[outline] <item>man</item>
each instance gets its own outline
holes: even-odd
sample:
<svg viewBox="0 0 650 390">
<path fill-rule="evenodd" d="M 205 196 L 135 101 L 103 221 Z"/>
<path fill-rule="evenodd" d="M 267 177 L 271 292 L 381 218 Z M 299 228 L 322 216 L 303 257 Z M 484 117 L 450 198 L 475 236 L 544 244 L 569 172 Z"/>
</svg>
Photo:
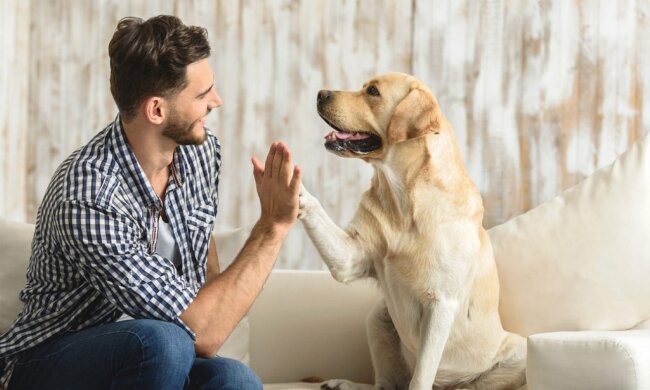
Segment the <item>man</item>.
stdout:
<svg viewBox="0 0 650 390">
<path fill-rule="evenodd" d="M 215 356 L 223 342 L 251 306 L 272 268 L 280 247 L 298 214 L 300 169 L 292 166 L 290 150 L 282 143 L 272 143 L 264 165 L 253 157 L 253 171 L 262 213 L 243 249 L 228 269 L 219 274 L 216 250 L 210 238 L 218 202 L 217 189 L 220 165 L 220 146 L 215 136 L 204 128 L 204 116 L 222 103 L 214 88 L 212 71 L 208 61 L 210 50 L 205 29 L 184 25 L 177 17 L 161 16 L 149 19 L 127 18 L 120 21 L 109 46 L 112 94 L 120 111 L 116 119 L 84 146 L 67 158 L 54 174 L 38 213 L 26 286 L 20 296 L 26 305 L 11 329 L 0 338 L 0 371 L 9 389 L 66 388 L 92 389 L 107 388 L 162 389 L 201 388 L 209 389 L 262 388 L 258 377 L 240 362 Z"/>
</svg>

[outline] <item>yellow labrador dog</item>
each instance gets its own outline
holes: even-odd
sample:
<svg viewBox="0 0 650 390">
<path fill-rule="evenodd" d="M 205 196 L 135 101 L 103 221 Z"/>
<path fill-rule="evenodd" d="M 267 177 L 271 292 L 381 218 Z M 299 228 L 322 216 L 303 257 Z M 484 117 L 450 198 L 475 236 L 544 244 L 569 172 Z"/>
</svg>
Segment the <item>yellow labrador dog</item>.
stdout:
<svg viewBox="0 0 650 390">
<path fill-rule="evenodd" d="M 334 130 L 326 136 L 325 148 L 339 156 L 360 158 L 372 164 L 375 170 L 370 189 L 363 195 L 356 214 L 347 229 L 341 229 L 330 219 L 317 200 L 303 188 L 300 203 L 300 217 L 307 232 L 335 279 L 345 283 L 362 278 L 376 278 L 384 297 L 368 318 L 368 335 L 377 389 L 426 389 L 439 388 L 514 389 L 524 385 L 526 349 L 524 337 L 504 331 L 498 314 L 499 283 L 490 240 L 482 225 L 483 211 L 482 199 L 466 170 L 451 126 L 442 113 L 432 92 L 413 77 L 399 73 L 391 73 L 369 80 L 360 91 L 320 91 L 317 100 L 318 113 Z M 332 381 L 323 388 L 355 388 L 351 382 Z"/>
</svg>

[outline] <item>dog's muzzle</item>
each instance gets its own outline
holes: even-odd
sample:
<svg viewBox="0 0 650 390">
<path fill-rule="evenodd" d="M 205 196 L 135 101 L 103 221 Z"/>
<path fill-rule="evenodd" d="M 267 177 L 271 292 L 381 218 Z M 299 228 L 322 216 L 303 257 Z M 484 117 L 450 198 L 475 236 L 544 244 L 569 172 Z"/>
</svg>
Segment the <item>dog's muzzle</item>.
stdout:
<svg viewBox="0 0 650 390">
<path fill-rule="evenodd" d="M 360 130 L 343 129 L 339 126 L 329 119 L 328 111 L 326 107 L 332 100 L 333 92 L 328 90 L 320 90 L 317 96 L 317 111 L 326 123 L 334 129 L 325 136 L 325 146 L 328 150 L 337 154 L 342 154 L 346 152 L 364 155 L 382 147 L 382 142 L 380 137 L 371 132 Z"/>
</svg>

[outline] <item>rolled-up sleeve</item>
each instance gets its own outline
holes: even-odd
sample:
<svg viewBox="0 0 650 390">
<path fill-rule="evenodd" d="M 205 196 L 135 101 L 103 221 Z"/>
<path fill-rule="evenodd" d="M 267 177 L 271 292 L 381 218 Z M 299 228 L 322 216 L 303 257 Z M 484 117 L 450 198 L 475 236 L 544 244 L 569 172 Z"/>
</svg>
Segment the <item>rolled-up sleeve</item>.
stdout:
<svg viewBox="0 0 650 390">
<path fill-rule="evenodd" d="M 148 251 L 147 243 L 139 226 L 129 216 L 114 210 L 108 210 L 86 201 L 65 201 L 57 211 L 55 228 L 63 251 L 67 259 L 83 278 L 120 310 L 134 318 L 142 318 L 155 319 L 175 323 L 184 329 L 195 339 L 193 331 L 182 322 L 179 317 L 191 303 L 198 292 L 178 274 L 171 261 Z"/>
</svg>

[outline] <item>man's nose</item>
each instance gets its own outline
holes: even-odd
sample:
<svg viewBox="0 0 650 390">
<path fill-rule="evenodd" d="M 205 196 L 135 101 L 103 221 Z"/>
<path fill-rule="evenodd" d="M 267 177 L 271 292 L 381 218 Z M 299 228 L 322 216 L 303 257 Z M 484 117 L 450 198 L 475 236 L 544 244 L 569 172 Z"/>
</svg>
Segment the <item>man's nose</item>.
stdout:
<svg viewBox="0 0 650 390">
<path fill-rule="evenodd" d="M 221 106 L 223 102 L 222 101 L 221 97 L 217 94 L 216 90 L 213 88 L 211 92 L 211 97 L 208 108 L 209 107 L 211 109 L 216 108 Z"/>
</svg>

